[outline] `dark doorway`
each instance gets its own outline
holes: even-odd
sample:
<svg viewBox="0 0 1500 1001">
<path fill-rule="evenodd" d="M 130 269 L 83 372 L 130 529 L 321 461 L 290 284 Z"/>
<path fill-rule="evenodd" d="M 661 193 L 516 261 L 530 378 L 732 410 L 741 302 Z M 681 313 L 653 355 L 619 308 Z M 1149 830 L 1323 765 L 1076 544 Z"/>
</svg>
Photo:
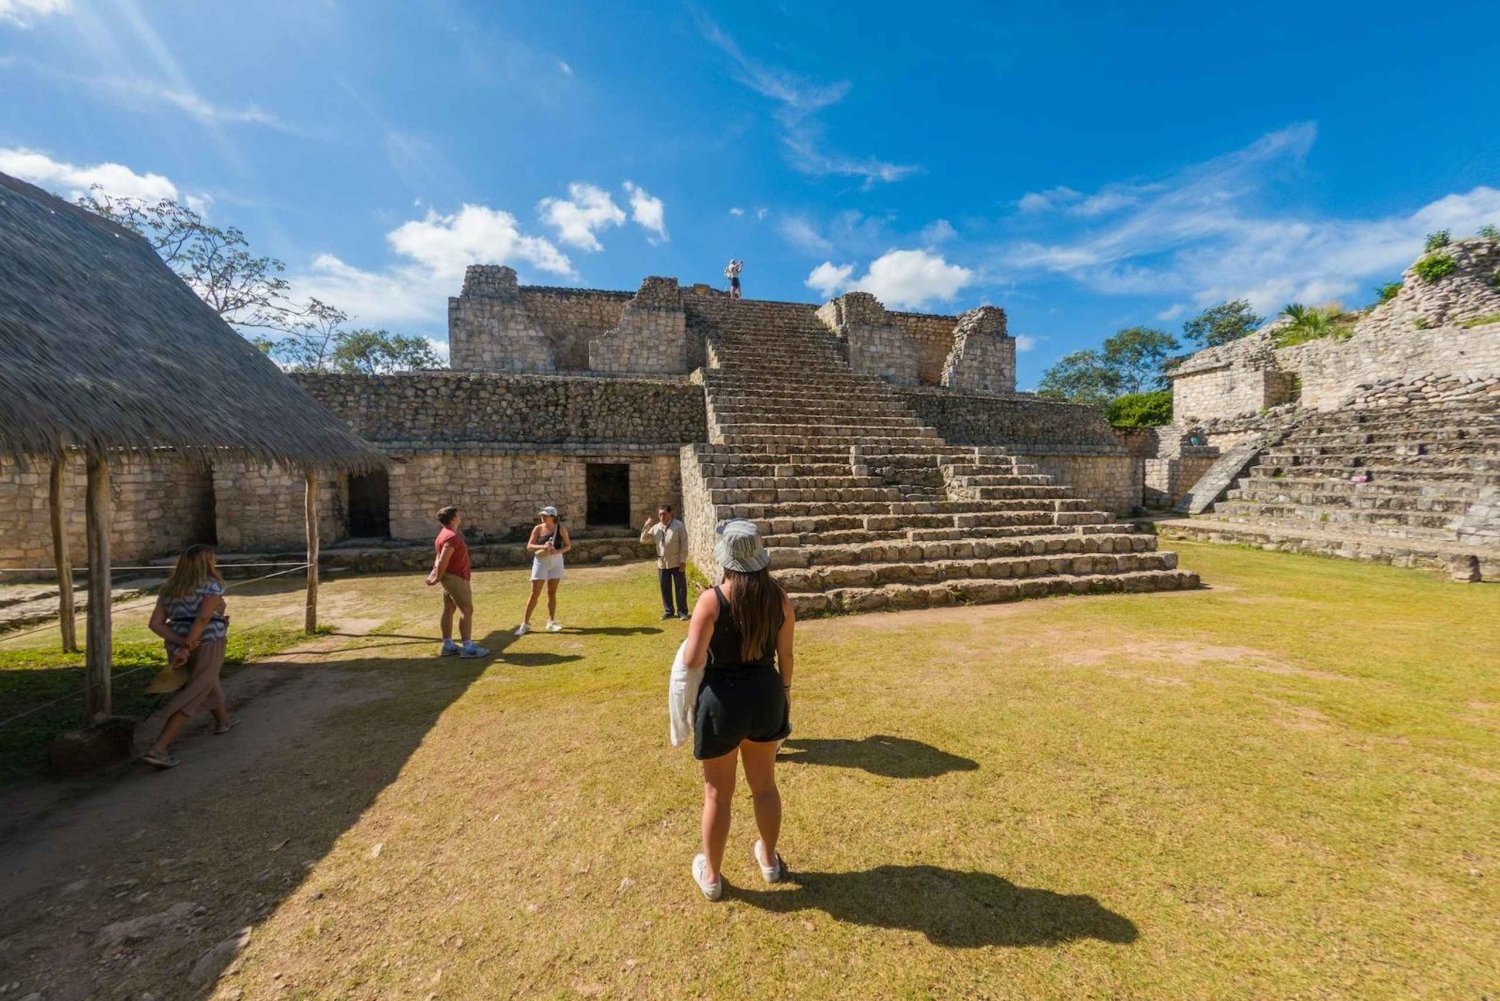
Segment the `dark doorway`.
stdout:
<svg viewBox="0 0 1500 1001">
<path fill-rule="evenodd" d="M 587 526 L 630 526 L 630 510 L 629 464 L 589 463 L 586 467 Z"/>
<path fill-rule="evenodd" d="M 348 528 L 350 536 L 356 538 L 386 538 L 390 536 L 390 508 L 388 475 L 384 470 L 364 475 L 350 475 L 348 483 Z"/>
<path fill-rule="evenodd" d="M 193 542 L 217 545 L 217 522 L 216 499 L 212 469 L 206 467 L 197 474 L 196 491 L 197 499 L 194 509 Z"/>
</svg>

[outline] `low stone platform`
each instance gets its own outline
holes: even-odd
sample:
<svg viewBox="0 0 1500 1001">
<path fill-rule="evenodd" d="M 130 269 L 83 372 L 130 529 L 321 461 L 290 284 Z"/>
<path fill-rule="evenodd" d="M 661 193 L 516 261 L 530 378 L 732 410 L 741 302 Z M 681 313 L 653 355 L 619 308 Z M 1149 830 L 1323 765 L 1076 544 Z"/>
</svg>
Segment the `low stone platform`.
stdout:
<svg viewBox="0 0 1500 1001">
<path fill-rule="evenodd" d="M 1479 579 L 1489 582 L 1500 581 L 1500 547 L 1479 547 L 1358 532 L 1321 530 L 1310 527 L 1267 526 L 1225 521 L 1209 517 L 1158 520 L 1153 525 L 1162 538 L 1241 544 L 1272 550 L 1342 558 L 1402 567 L 1433 570 L 1464 577 L 1476 563 Z"/>
</svg>

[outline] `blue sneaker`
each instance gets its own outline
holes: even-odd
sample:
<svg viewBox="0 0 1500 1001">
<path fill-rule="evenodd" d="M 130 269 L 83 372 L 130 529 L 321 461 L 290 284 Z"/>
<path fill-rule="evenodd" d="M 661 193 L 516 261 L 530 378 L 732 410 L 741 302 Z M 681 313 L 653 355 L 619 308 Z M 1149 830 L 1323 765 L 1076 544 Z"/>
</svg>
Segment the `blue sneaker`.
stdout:
<svg viewBox="0 0 1500 1001">
<path fill-rule="evenodd" d="M 474 659 L 486 657 L 489 653 L 488 649 L 471 643 L 463 647 L 459 652 L 460 658 L 467 659 Z"/>
<path fill-rule="evenodd" d="M 460 654 L 461 648 L 456 644 L 449 641 L 443 644 L 440 651 L 440 656 L 445 657 L 452 656 L 456 656 Z"/>
</svg>

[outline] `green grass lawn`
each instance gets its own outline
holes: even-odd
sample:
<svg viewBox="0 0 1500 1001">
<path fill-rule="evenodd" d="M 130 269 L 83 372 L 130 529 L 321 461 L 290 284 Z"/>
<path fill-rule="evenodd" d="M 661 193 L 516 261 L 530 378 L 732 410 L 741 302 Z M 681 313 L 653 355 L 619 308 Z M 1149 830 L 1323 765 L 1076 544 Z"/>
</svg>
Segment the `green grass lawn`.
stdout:
<svg viewBox="0 0 1500 1001">
<path fill-rule="evenodd" d="M 210 809 L 167 820 L 161 836 L 182 848 L 228 927 L 254 922 L 254 938 L 214 996 L 334 998 L 660 997 L 879 998 L 1482 998 L 1500 988 L 1500 740 L 1500 590 L 1380 566 L 1180 542 L 1183 565 L 1200 571 L 1210 590 L 1162 595 L 1111 595 L 822 620 L 801 627 L 793 732 L 779 770 L 787 810 L 782 850 L 794 878 L 765 887 L 747 858 L 753 827 L 745 792 L 738 797 L 722 904 L 701 900 L 687 873 L 696 846 L 701 780 L 687 750 L 666 747 L 665 675 L 683 625 L 658 621 L 651 566 L 571 571 L 560 615 L 569 632 L 510 640 L 525 585 L 519 570 L 476 574 L 480 634 L 503 651 L 484 666 L 431 657 L 434 601 L 416 579 L 389 577 L 334 581 L 324 592 L 386 622 L 326 659 L 372 697 L 262 763 L 264 780 L 227 787 Z M 120 969 L 120 988 L 149 989 L 202 945 Z M 185 769 L 215 750 L 208 741 L 184 750 Z"/>
</svg>

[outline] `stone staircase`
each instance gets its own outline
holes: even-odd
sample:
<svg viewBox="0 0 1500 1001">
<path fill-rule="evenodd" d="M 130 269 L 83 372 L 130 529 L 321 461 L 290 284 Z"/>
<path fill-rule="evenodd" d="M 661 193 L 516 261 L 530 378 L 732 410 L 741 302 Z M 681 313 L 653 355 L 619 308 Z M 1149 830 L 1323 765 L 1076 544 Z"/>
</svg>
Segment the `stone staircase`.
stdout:
<svg viewBox="0 0 1500 1001">
<path fill-rule="evenodd" d="M 1460 401 L 1346 408 L 1308 414 L 1278 443 L 1266 449 L 1206 517 L 1162 524 L 1171 535 L 1248 542 L 1406 565 L 1442 567 L 1462 574 L 1474 567 L 1484 580 L 1500 577 L 1500 395 L 1500 391 Z"/>
<path fill-rule="evenodd" d="M 715 523 L 736 516 L 756 521 L 773 553 L 773 570 L 801 615 L 1011 600 L 1050 594 L 1179 589 L 1197 586 L 1197 575 L 1176 568 L 1176 554 L 1156 551 L 1156 537 L 1124 527 L 1002 448 L 951 446 L 910 411 L 886 382 L 852 372 L 839 339 L 817 318 L 814 306 L 688 294 L 684 298 L 688 327 L 703 338 L 709 366 L 699 373 L 706 389 L 710 442 L 685 449 L 683 471 L 689 529 L 696 562 L 708 565 Z"/>
</svg>

